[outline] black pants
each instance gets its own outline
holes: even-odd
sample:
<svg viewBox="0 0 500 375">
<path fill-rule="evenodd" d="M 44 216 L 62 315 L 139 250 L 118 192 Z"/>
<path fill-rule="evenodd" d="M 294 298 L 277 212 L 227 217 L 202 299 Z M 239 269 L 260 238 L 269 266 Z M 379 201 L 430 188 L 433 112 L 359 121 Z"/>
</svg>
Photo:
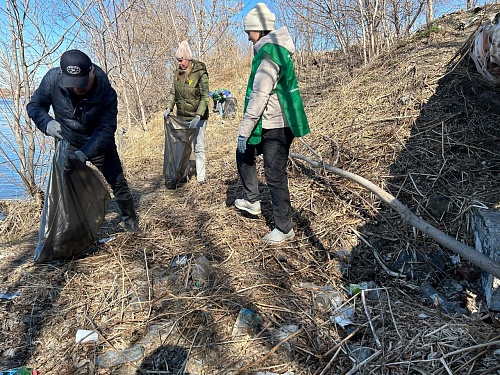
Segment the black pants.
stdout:
<svg viewBox="0 0 500 375">
<path fill-rule="evenodd" d="M 120 210 L 123 221 L 124 220 L 137 218 L 132 195 L 126 179 L 125 179 L 121 162 L 117 150 L 116 145 L 112 144 L 107 148 L 105 153 L 90 159 L 89 160 L 102 174 L 112 190 Z M 68 153 L 77 151 L 79 148 L 69 144 L 68 149 Z"/>
<path fill-rule="evenodd" d="M 114 195 L 117 200 L 127 200 L 133 197 L 132 196 L 127 181 L 124 176 L 122 167 L 116 147 L 109 147 L 106 154 L 97 156 L 89 160 L 103 175 L 109 185 L 110 185 Z"/>
<path fill-rule="evenodd" d="M 291 219 L 292 213 L 286 168 L 289 154 L 290 147 L 294 138 L 290 128 L 280 128 L 276 129 L 263 130 L 261 144 L 254 146 L 248 144 L 245 153 L 236 152 L 236 158 L 239 176 L 247 199 L 250 203 L 260 200 L 260 193 L 258 187 L 258 180 L 255 163 L 256 155 L 263 154 L 265 177 L 271 195 L 273 216 L 275 227 L 284 233 L 288 233 L 293 227 Z"/>
</svg>

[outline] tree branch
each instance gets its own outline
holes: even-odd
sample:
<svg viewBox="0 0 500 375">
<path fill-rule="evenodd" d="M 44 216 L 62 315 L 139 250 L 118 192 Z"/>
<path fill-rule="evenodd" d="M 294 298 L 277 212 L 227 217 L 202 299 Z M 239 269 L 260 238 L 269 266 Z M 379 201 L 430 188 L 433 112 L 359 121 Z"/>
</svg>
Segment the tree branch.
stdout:
<svg viewBox="0 0 500 375">
<path fill-rule="evenodd" d="M 345 171 L 327 164 L 318 162 L 299 154 L 291 153 L 290 156 L 304 161 L 315 167 L 325 169 L 339 176 L 354 182 L 376 195 L 386 204 L 398 212 L 403 220 L 422 232 L 426 234 L 448 249 L 458 254 L 480 268 L 494 276 L 500 279 L 500 263 L 496 262 L 490 258 L 441 231 L 417 216 L 410 211 L 411 210 L 389 193 L 368 180 L 360 176 L 350 172 Z"/>
</svg>

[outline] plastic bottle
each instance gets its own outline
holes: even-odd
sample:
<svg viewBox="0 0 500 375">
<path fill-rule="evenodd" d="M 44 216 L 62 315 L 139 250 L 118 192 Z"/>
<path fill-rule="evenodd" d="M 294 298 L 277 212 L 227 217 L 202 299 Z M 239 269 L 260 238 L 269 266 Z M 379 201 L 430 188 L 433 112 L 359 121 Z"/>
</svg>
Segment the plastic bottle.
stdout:
<svg viewBox="0 0 500 375">
<path fill-rule="evenodd" d="M 248 335 L 252 335 L 256 330 L 261 321 L 261 317 L 255 312 L 246 308 L 242 308 L 240 311 L 238 316 L 233 327 L 232 336 L 235 337 Z"/>
<path fill-rule="evenodd" d="M 315 308 L 328 310 L 333 309 L 340 307 L 343 303 L 343 299 L 339 292 L 335 291 L 330 291 L 332 292 L 327 292 L 319 294 L 315 297 L 314 304 Z"/>
<path fill-rule="evenodd" d="M 141 345 L 136 345 L 136 346 L 126 349 L 121 350 L 118 352 L 114 350 L 110 350 L 103 354 L 97 357 L 97 366 L 106 368 L 116 366 L 125 363 L 129 361 L 134 362 L 144 357 L 144 347 Z"/>
<path fill-rule="evenodd" d="M 0 370 L 0 375 L 38 375 L 38 371 L 31 368 L 24 367 L 20 367 L 18 368 L 6 370 Z"/>
<path fill-rule="evenodd" d="M 192 268 L 192 278 L 195 282 L 197 286 L 200 286 L 208 280 L 208 276 L 210 267 L 210 263 L 207 258 L 203 255 L 199 257 L 195 260 L 195 261 Z"/>
</svg>

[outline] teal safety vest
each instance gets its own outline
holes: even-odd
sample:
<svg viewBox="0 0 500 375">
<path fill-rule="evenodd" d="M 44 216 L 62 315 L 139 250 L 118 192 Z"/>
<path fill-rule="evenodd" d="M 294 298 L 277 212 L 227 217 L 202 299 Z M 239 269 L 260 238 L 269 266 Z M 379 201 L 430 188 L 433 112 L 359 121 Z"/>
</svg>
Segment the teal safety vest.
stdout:
<svg viewBox="0 0 500 375">
<path fill-rule="evenodd" d="M 289 51 L 285 48 L 275 44 L 268 43 L 261 47 L 253 59 L 251 73 L 248 82 L 244 106 L 245 111 L 250 97 L 256 72 L 263 58 L 270 59 L 277 64 L 280 68 L 276 89 L 271 94 L 276 92 L 287 122 L 294 136 L 301 137 L 309 133 L 310 129 L 300 94 L 293 63 Z M 262 132 L 262 116 L 257 123 L 248 141 L 249 144 L 256 145 L 261 142 Z"/>
</svg>

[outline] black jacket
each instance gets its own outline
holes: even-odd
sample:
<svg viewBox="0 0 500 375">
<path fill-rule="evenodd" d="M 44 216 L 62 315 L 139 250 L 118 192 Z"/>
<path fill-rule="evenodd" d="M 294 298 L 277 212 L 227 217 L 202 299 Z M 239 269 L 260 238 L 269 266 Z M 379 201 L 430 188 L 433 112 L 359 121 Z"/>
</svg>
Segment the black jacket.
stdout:
<svg viewBox="0 0 500 375">
<path fill-rule="evenodd" d="M 61 68 L 52 68 L 43 78 L 40 85 L 32 96 L 27 106 L 28 115 L 34 122 L 39 130 L 45 133 L 49 121 L 54 120 L 49 113 L 51 105 L 56 120 L 61 124 L 61 134 L 70 144 L 79 149 L 90 159 L 105 154 L 107 149 L 116 147 L 114 137 L 117 126 L 117 96 L 108 79 L 107 75 L 95 64 L 96 74 L 93 90 L 83 99 L 74 105 L 67 88 L 61 87 L 62 77 Z"/>
</svg>

